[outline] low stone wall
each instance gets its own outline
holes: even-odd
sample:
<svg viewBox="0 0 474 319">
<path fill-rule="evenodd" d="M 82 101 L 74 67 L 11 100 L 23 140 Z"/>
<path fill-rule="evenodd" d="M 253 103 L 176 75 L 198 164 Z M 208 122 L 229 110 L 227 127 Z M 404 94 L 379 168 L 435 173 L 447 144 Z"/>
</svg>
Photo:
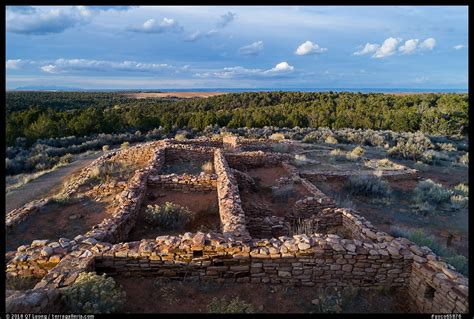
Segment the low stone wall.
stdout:
<svg viewBox="0 0 474 319">
<path fill-rule="evenodd" d="M 401 255 L 393 256 L 379 244 L 367 244 L 357 240 L 342 239 L 335 235 L 297 235 L 292 238 L 284 237 L 261 240 L 253 240 L 247 244 L 235 244 L 216 234 L 187 233 L 182 236 L 160 236 L 154 241 L 143 241 L 118 245 L 96 257 L 96 271 L 104 271 L 111 274 L 164 276 L 176 279 L 194 277 L 205 279 L 225 278 L 239 282 L 286 284 L 312 286 L 316 285 L 335 286 L 346 286 L 350 284 L 356 286 L 406 286 L 411 275 L 411 260 L 405 260 Z"/>
<path fill-rule="evenodd" d="M 149 175 L 158 173 L 164 163 L 165 157 L 165 148 L 161 147 L 156 150 L 150 164 L 143 169 L 137 170 L 134 175 L 129 181 L 126 188 L 121 194 L 119 198 L 119 206 L 113 216 L 104 220 L 85 235 L 85 237 L 91 237 L 99 241 L 104 241 L 112 243 L 125 240 L 136 222 L 136 217 L 141 207 L 146 194 Z"/>
<path fill-rule="evenodd" d="M 301 177 L 308 179 L 310 181 L 316 182 L 323 181 L 342 181 L 346 180 L 349 176 L 378 176 L 387 180 L 398 180 L 418 178 L 417 170 L 407 169 L 393 170 L 361 170 L 339 171 L 319 171 L 315 170 L 310 173 L 300 173 Z"/>
<path fill-rule="evenodd" d="M 215 186 L 217 190 L 223 233 L 187 233 L 177 236 L 160 236 L 153 240 L 123 242 L 134 224 L 148 185 L 158 176 L 162 182 L 159 172 L 165 160 L 166 148 L 173 143 L 156 143 L 149 161 L 145 167 L 136 171 L 133 177 L 126 183 L 124 191 L 120 194 L 118 207 L 112 218 L 105 220 L 84 235 L 77 236 L 72 240 L 61 237 L 58 241 L 36 240 L 30 245 L 23 245 L 13 254 L 9 254 L 6 270 L 6 276 L 37 276 L 42 278 L 34 289 L 23 292 L 8 292 L 6 312 L 19 312 L 38 313 L 55 311 L 59 304 L 59 295 L 62 289 L 74 283 L 81 272 L 90 271 L 104 272 L 110 275 L 155 276 L 177 279 L 189 278 L 225 280 L 240 282 L 280 284 L 302 286 L 313 286 L 406 287 L 421 313 L 466 313 L 468 309 L 468 280 L 426 247 L 420 247 L 405 238 L 396 238 L 378 230 L 364 218 L 352 210 L 334 208 L 331 200 L 290 166 L 282 164 L 293 180 L 301 182 L 312 195 L 299 202 L 297 206 L 298 216 L 311 215 L 308 219 L 320 223 L 320 229 L 332 227 L 342 227 L 352 234 L 346 239 L 334 234 L 315 233 L 290 237 L 283 236 L 266 239 L 251 238 L 246 227 L 246 217 L 242 209 L 235 173 L 239 179 L 247 180 L 245 174 L 231 169 L 226 158 L 236 162 L 245 160 L 250 165 L 275 166 L 283 157 L 261 152 L 245 152 L 239 155 L 232 153 L 224 155 L 222 150 L 202 146 L 207 152 L 212 149 L 216 173 Z M 272 226 L 286 224 L 282 217 L 266 216 L 260 223 Z M 187 145 L 172 144 L 177 153 L 181 149 L 197 149 Z"/>
<path fill-rule="evenodd" d="M 426 255 L 430 259 L 423 258 L 421 253 L 417 251 L 421 255 L 417 255 L 418 259 L 412 264 L 412 273 L 409 284 L 409 293 L 415 302 L 419 310 L 426 313 L 466 313 L 468 310 L 468 279 L 449 268 L 447 264 L 443 262 L 435 260 L 433 255 Z"/>
<path fill-rule="evenodd" d="M 175 161 L 210 161 L 212 160 L 215 148 L 206 146 L 196 146 L 184 144 L 179 144 L 167 143 L 166 146 L 165 157 L 168 162 Z"/>
<path fill-rule="evenodd" d="M 11 230 L 16 226 L 26 220 L 30 215 L 35 213 L 40 210 L 44 206 L 46 205 L 53 199 L 49 198 L 43 198 L 43 199 L 32 201 L 17 209 L 12 210 L 6 215 L 5 224 L 6 230 L 7 232 Z"/>
<path fill-rule="evenodd" d="M 274 153 L 258 151 L 253 152 L 229 153 L 225 154 L 226 159 L 230 166 L 231 167 L 236 169 L 243 170 L 249 168 L 268 167 L 280 165 L 283 161 L 287 161 L 291 158 L 288 154 Z"/>
<path fill-rule="evenodd" d="M 32 289 L 24 292 L 20 291 L 13 291 L 6 299 L 6 313 L 55 313 L 60 312 L 61 308 L 60 293 L 57 289 L 49 288 L 42 288 L 40 289 Z"/>
<path fill-rule="evenodd" d="M 152 186 L 156 186 L 164 188 L 168 190 L 173 190 L 187 192 L 200 192 L 215 191 L 217 183 L 217 174 L 208 175 L 210 174 L 203 174 L 195 176 L 193 175 L 183 175 L 169 174 L 167 175 L 156 175 L 148 177 L 148 185 Z"/>
<path fill-rule="evenodd" d="M 193 147 L 197 146 L 216 147 L 223 147 L 223 139 L 221 138 L 217 139 L 213 139 L 206 137 L 199 137 L 199 138 L 184 140 L 179 141 L 175 139 L 168 139 L 162 140 L 165 142 L 171 144 L 180 145 L 178 144 L 185 145 L 189 145 Z"/>
<path fill-rule="evenodd" d="M 56 195 L 61 196 L 68 197 L 72 196 L 85 181 L 88 180 L 93 170 L 109 161 L 126 161 L 130 162 L 143 161 L 144 157 L 147 161 L 151 160 L 151 155 L 154 151 L 154 148 L 164 143 L 160 142 L 151 142 L 140 145 L 137 145 L 127 149 L 112 151 L 101 156 L 82 169 L 78 175 L 69 179 L 62 190 Z M 6 230 L 8 231 L 25 220 L 29 216 L 37 212 L 42 207 L 49 203 L 53 199 L 50 197 L 32 201 L 17 209 L 13 210 L 6 215 Z"/>
<path fill-rule="evenodd" d="M 246 228 L 245 218 L 245 214 L 241 206 L 240 196 L 237 183 L 234 176 L 232 174 L 225 158 L 221 150 L 217 149 L 214 154 L 214 166 L 217 177 L 217 189 L 220 215 L 223 234 L 234 236 L 242 240 L 249 240 L 250 236 Z"/>
</svg>

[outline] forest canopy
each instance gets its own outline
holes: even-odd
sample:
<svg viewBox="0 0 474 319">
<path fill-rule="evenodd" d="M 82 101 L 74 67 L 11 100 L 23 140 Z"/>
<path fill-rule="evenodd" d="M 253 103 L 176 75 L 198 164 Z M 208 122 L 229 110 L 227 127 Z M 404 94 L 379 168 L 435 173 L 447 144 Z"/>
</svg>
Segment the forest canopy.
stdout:
<svg viewBox="0 0 474 319">
<path fill-rule="evenodd" d="M 119 133 L 141 131 L 148 131 L 161 126 L 167 131 L 177 128 L 191 128 L 202 130 L 209 125 L 216 125 L 229 128 L 274 126 L 279 127 L 308 127 L 312 128 L 327 127 L 335 129 L 346 128 L 381 130 L 390 130 L 400 132 L 411 132 L 420 131 L 430 134 L 451 135 L 466 134 L 469 128 L 468 107 L 468 94 L 426 94 L 396 95 L 376 93 L 370 94 L 339 92 L 257 92 L 235 93 L 216 96 L 205 99 L 201 98 L 183 100 L 155 98 L 147 99 L 134 99 L 115 93 L 71 92 L 6 92 L 6 145 L 14 145 L 17 138 L 24 137 L 30 145 L 38 139 L 68 136 L 84 136 L 100 133 Z"/>
</svg>

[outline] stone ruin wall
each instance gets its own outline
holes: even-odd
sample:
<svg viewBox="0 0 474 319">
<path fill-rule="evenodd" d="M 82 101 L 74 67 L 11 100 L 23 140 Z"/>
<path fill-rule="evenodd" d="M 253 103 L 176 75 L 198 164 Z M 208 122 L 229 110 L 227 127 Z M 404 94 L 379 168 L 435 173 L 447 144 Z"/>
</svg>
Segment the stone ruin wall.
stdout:
<svg viewBox="0 0 474 319">
<path fill-rule="evenodd" d="M 217 175 L 217 190 L 220 216 L 223 234 L 226 235 L 234 236 L 243 240 L 248 240 L 250 236 L 246 228 L 245 215 L 241 205 L 240 192 L 239 194 L 238 186 L 225 157 L 223 153 L 220 149 L 216 149 L 214 153 L 214 168 Z"/>
<path fill-rule="evenodd" d="M 167 143 L 165 154 L 167 161 L 184 161 L 182 160 L 191 161 L 212 161 L 213 156 L 215 148 L 206 146 L 192 146 L 184 144 L 175 144 Z"/>
<path fill-rule="evenodd" d="M 58 303 L 59 291 L 74 282 L 80 272 L 93 270 L 122 275 L 149 275 L 175 278 L 192 277 L 203 279 L 229 280 L 239 282 L 287 284 L 311 286 L 317 285 L 334 286 L 405 286 L 421 312 L 467 312 L 468 280 L 439 258 L 428 247 L 420 247 L 405 238 L 395 238 L 375 229 L 372 224 L 353 211 L 331 207 L 319 207 L 320 214 L 326 214 L 326 221 L 341 224 L 351 232 L 353 239 L 344 239 L 332 234 L 300 235 L 259 240 L 250 238 L 245 225 L 245 215 L 242 209 L 236 180 L 223 152 L 218 149 L 214 151 L 214 162 L 217 178 L 216 183 L 223 234 L 186 233 L 179 236 L 160 236 L 153 240 L 123 243 L 133 224 L 151 176 L 156 176 L 165 158 L 165 149 L 158 147 L 149 166 L 136 172 L 121 195 L 122 201 L 114 217 L 100 224 L 84 236 L 80 235 L 73 240 L 47 241 L 36 241 L 29 245 L 21 246 L 7 265 L 9 275 L 30 275 L 41 264 L 49 263 L 52 268 L 42 279 L 31 291 L 13 293 L 7 299 L 7 312 L 50 312 Z M 307 202 L 308 208 L 324 202 L 324 196 L 314 196 L 317 201 Z M 320 195 L 316 188 L 308 185 L 315 195 Z"/>
<path fill-rule="evenodd" d="M 274 166 L 281 165 L 281 162 L 288 161 L 290 157 L 288 154 L 276 153 L 267 153 L 260 151 L 254 151 L 250 152 L 232 153 L 227 153 L 225 156 L 228 163 L 229 163 L 230 167 L 241 170 L 245 170 L 249 168 L 269 167 Z"/>
<path fill-rule="evenodd" d="M 56 195 L 68 197 L 76 193 L 78 189 L 89 177 L 94 170 L 109 161 L 116 161 L 134 162 L 145 159 L 147 162 L 151 161 L 154 147 L 161 145 L 163 142 L 151 142 L 140 145 L 138 145 L 125 149 L 112 151 L 99 157 L 90 164 L 83 168 L 78 175 L 73 177 L 66 183 L 61 191 Z M 26 220 L 29 215 L 38 212 L 41 208 L 50 203 L 54 199 L 51 197 L 47 197 L 27 203 L 23 206 L 10 212 L 7 212 L 6 221 L 6 230 L 8 231 L 19 224 Z"/>
<path fill-rule="evenodd" d="M 149 186 L 159 187 L 168 190 L 180 191 L 185 192 L 204 192 L 215 191 L 217 186 L 217 175 L 215 174 L 210 175 L 206 174 L 195 176 L 187 175 L 183 175 L 170 174 L 166 175 L 149 176 L 148 181 Z"/>
</svg>

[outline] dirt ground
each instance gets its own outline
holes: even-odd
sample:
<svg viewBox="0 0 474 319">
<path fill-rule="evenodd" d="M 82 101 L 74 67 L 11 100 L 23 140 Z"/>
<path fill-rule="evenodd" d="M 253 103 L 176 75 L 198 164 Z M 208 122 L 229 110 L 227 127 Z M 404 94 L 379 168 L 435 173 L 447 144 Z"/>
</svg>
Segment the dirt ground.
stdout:
<svg viewBox="0 0 474 319">
<path fill-rule="evenodd" d="M 218 204 L 217 193 L 213 191 L 212 192 L 184 193 L 179 191 L 167 190 L 160 187 L 155 187 L 149 186 L 147 199 L 142 206 L 137 221 L 136 225 L 132 230 L 127 240 L 131 241 L 154 238 L 161 235 L 174 235 L 181 234 L 188 231 L 192 232 L 201 231 L 211 231 L 220 232 L 220 218 Z M 149 227 L 144 219 L 144 215 L 147 205 L 161 205 L 166 202 L 170 202 L 187 207 L 196 215 L 191 223 L 185 226 L 184 230 L 178 231 L 165 231 Z"/>
<path fill-rule="evenodd" d="M 25 221 L 21 223 L 10 232 L 6 234 L 6 251 L 14 250 L 18 247 L 24 244 L 29 244 L 36 239 L 44 239 L 57 240 L 61 237 L 72 239 L 76 236 L 84 233 L 91 229 L 91 227 L 103 221 L 113 211 L 108 206 L 107 202 L 112 198 L 106 198 L 102 201 L 98 202 L 86 198 L 77 200 L 73 199 L 69 202 L 64 204 L 54 203 L 48 204 L 37 212 L 28 217 Z"/>
<path fill-rule="evenodd" d="M 161 92 L 159 93 L 133 93 L 121 94 L 124 96 L 130 98 L 142 99 L 147 98 L 165 98 L 169 97 L 182 98 L 188 99 L 189 98 L 207 98 L 213 96 L 228 94 L 224 92 Z"/>
<path fill-rule="evenodd" d="M 367 198 L 359 196 L 351 196 L 344 188 L 345 180 L 331 180 L 324 182 L 318 182 L 314 184 L 328 195 L 343 202 L 348 199 L 351 206 L 380 230 L 388 233 L 392 233 L 392 227 L 396 226 L 411 230 L 421 229 L 426 233 L 433 235 L 440 243 L 446 243 L 447 238 L 442 236 L 443 232 L 447 231 L 461 236 L 461 241 L 454 241 L 451 246 L 464 256 L 468 257 L 468 226 L 467 215 L 463 210 L 457 213 L 442 215 L 438 215 L 422 216 L 413 212 L 410 200 L 413 189 L 417 186 L 418 180 L 414 179 L 392 181 L 389 183 L 393 191 L 392 199 L 389 203 L 385 203 L 369 200 Z"/>
<path fill-rule="evenodd" d="M 278 166 L 276 167 L 249 169 L 247 172 L 250 176 L 256 180 L 257 189 L 253 190 L 245 190 L 240 193 L 243 209 L 248 212 L 256 210 L 265 211 L 270 215 L 283 217 L 287 215 L 289 211 L 298 200 L 310 195 L 310 193 L 300 184 L 294 184 L 294 192 L 293 196 L 290 196 L 287 201 L 275 201 L 272 195 L 271 187 L 277 185 L 276 180 L 281 177 L 290 176 L 282 167 Z"/>
<path fill-rule="evenodd" d="M 102 152 L 98 152 L 80 158 L 68 165 L 61 167 L 34 180 L 17 189 L 13 190 L 6 195 L 6 212 L 10 212 L 12 210 L 20 207 L 30 201 L 43 197 L 47 194 L 51 195 L 60 190 L 61 185 L 66 179 L 71 177 L 73 173 L 78 173 L 81 169 L 103 154 Z"/>
<path fill-rule="evenodd" d="M 312 304 L 313 300 L 321 298 L 318 289 L 313 287 L 285 287 L 280 285 L 260 284 L 250 284 L 206 282 L 193 281 L 183 282 L 174 281 L 168 282 L 158 281 L 152 277 L 125 277 L 119 276 L 114 278 L 118 284 L 123 287 L 127 295 L 127 300 L 123 311 L 129 313 L 207 313 L 209 304 L 213 298 L 224 298 L 230 300 L 236 297 L 245 302 L 253 305 L 255 312 L 266 313 L 300 313 L 321 312 L 321 308 Z M 407 291 L 403 290 L 397 290 L 383 291 L 379 289 L 364 290 L 360 289 L 357 295 L 343 303 L 342 312 L 353 313 L 388 313 L 393 312 L 400 313 L 413 312 L 413 305 L 406 300 Z"/>
</svg>

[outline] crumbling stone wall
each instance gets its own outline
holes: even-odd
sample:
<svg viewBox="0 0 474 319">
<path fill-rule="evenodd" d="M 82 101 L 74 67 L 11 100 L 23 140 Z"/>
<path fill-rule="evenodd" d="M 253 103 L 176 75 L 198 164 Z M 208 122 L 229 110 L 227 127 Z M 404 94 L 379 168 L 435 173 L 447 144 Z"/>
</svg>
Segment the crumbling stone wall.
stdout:
<svg viewBox="0 0 474 319">
<path fill-rule="evenodd" d="M 195 146 L 183 144 L 177 144 L 167 143 L 166 147 L 165 156 L 168 162 L 175 161 L 180 161 L 184 160 L 189 161 L 210 161 L 212 160 L 215 148 L 206 146 Z"/>
<path fill-rule="evenodd" d="M 225 154 L 226 159 L 230 166 L 231 167 L 236 169 L 243 170 L 249 168 L 268 167 L 280 165 L 284 161 L 288 161 L 290 157 L 288 154 L 276 153 L 267 153 L 260 151 L 253 152 L 229 153 Z"/>
<path fill-rule="evenodd" d="M 141 145 L 137 145 L 127 149 L 112 151 L 101 156 L 82 169 L 78 175 L 69 179 L 57 196 L 69 197 L 76 193 L 80 186 L 84 184 L 84 182 L 88 180 L 93 170 L 103 165 L 109 161 L 122 161 L 133 162 L 147 160 L 145 161 L 150 161 L 155 148 L 164 143 L 160 142 L 150 142 Z M 44 206 L 48 204 L 53 198 L 49 197 L 27 203 L 23 206 L 6 214 L 6 230 L 9 231 L 19 224 L 26 220 L 27 217 L 39 211 Z M 105 190 L 103 186 L 102 191 Z"/>
<path fill-rule="evenodd" d="M 96 258 L 96 271 L 105 270 L 113 274 L 166 276 L 174 278 L 197 277 L 201 279 L 216 278 L 225 278 L 238 282 L 288 284 L 312 286 L 316 285 L 343 286 L 351 284 L 355 286 L 372 286 L 376 285 L 405 286 L 411 273 L 411 261 L 399 256 L 395 257 L 378 244 L 369 244 L 356 240 L 342 239 L 335 235 L 297 235 L 292 238 L 286 237 L 258 240 L 254 239 L 248 243 L 236 244 L 216 234 L 187 233 L 182 236 L 160 236 L 154 241 L 129 242 L 125 248 L 117 245 Z M 374 248 L 370 250 L 365 247 Z"/>
<path fill-rule="evenodd" d="M 244 174 L 231 169 L 227 160 L 237 161 L 237 154 L 225 154 L 219 149 L 213 149 L 216 182 L 223 233 L 188 233 L 178 236 L 160 236 L 155 239 L 132 242 L 123 242 L 134 224 L 149 182 L 157 176 L 165 160 L 166 149 L 171 143 L 159 144 L 153 145 L 153 153 L 147 166 L 136 171 L 120 195 L 120 203 L 112 218 L 105 220 L 86 234 L 77 236 L 73 240 L 62 238 L 57 241 L 38 240 L 18 248 L 16 252 L 8 258 L 7 276 L 24 276 L 35 275 L 43 278 L 33 289 L 25 292 L 10 292 L 7 301 L 7 312 L 50 312 L 57 307 L 60 290 L 74 283 L 80 272 L 95 270 L 113 275 L 163 276 L 178 279 L 188 277 L 227 280 L 238 282 L 265 283 L 311 286 L 343 286 L 350 285 L 362 287 L 382 286 L 391 287 L 406 287 L 421 312 L 467 312 L 468 302 L 468 280 L 426 247 L 420 247 L 405 238 L 396 238 L 378 230 L 367 220 L 351 210 L 335 208 L 329 198 L 305 179 L 298 176 L 290 166 L 285 168 L 310 191 L 311 195 L 299 203 L 298 209 L 317 218 L 328 227 L 341 225 L 351 233 L 351 238 L 342 238 L 337 235 L 317 233 L 290 237 L 281 236 L 267 239 L 252 239 L 247 231 L 245 214 L 242 209 L 235 174 L 245 179 Z M 263 161 L 274 160 L 270 166 L 277 164 L 275 153 L 254 156 L 255 152 L 244 152 L 240 159 L 252 165 L 265 165 Z M 183 149 L 193 148 L 186 145 Z M 270 221 L 274 224 L 280 221 Z"/>
<path fill-rule="evenodd" d="M 149 176 L 148 181 L 148 185 L 152 186 L 156 186 L 164 188 L 168 190 L 172 190 L 188 192 L 200 192 L 215 191 L 217 183 L 217 175 L 215 174 L 209 175 L 210 174 L 203 174 L 197 176 L 187 175 L 178 175 L 174 174 L 162 175 Z"/>
<path fill-rule="evenodd" d="M 217 149 L 214 153 L 214 166 L 217 177 L 217 186 L 219 209 L 223 233 L 226 235 L 232 235 L 244 241 L 250 239 L 250 236 L 245 226 L 245 212 L 242 210 L 240 196 L 235 178 L 232 174 L 225 158 L 221 150 Z"/>
<path fill-rule="evenodd" d="M 121 194 L 119 201 L 119 206 L 112 217 L 104 220 L 85 235 L 87 237 L 91 237 L 97 240 L 113 243 L 125 240 L 136 222 L 136 218 L 138 214 L 146 195 L 149 175 L 158 173 L 164 163 L 165 157 L 165 148 L 161 147 L 156 150 L 150 164 L 143 169 L 138 169 L 130 180 L 126 188 Z"/>
<path fill-rule="evenodd" d="M 441 261 L 435 259 L 434 255 L 428 254 L 425 259 L 422 255 L 417 255 L 417 260 L 413 262 L 411 275 L 409 285 L 409 293 L 415 302 L 419 310 L 426 313 L 466 313 L 468 310 L 468 279 L 449 268 L 447 264 Z M 414 253 L 420 253 L 417 249 Z"/>
</svg>

